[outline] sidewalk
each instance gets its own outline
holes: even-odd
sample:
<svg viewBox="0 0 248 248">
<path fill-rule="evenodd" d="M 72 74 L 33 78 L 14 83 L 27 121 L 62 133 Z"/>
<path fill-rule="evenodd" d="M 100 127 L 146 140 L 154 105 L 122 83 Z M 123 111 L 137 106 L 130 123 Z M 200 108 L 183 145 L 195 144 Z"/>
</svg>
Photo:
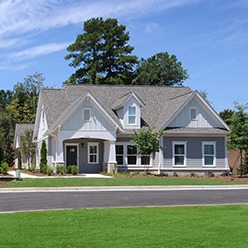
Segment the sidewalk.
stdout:
<svg viewBox="0 0 248 248">
<path fill-rule="evenodd" d="M 247 184 L 245 185 L 200 185 L 194 186 L 196 185 L 189 186 L 191 185 L 185 186 L 89 186 L 67 187 L 40 187 L 20 188 L 0 188 L 0 193 L 16 193 L 43 192 L 83 192 L 116 191 L 191 191 L 224 190 L 248 190 L 248 186 Z"/>
<path fill-rule="evenodd" d="M 20 176 L 21 180 L 23 178 L 112 178 L 111 176 L 107 176 L 99 174 L 82 174 L 75 176 L 40 176 L 30 175 L 26 173 L 21 172 Z M 13 176 L 16 177 L 16 171 L 8 171 L 8 175 L 9 174 Z"/>
</svg>

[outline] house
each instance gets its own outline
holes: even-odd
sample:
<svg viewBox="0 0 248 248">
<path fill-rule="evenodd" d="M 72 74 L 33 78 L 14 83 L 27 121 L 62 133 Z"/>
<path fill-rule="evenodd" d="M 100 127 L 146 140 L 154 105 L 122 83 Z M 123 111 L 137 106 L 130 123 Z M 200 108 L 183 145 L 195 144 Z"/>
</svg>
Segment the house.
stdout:
<svg viewBox="0 0 248 248">
<path fill-rule="evenodd" d="M 226 139 L 229 129 L 227 125 L 198 92 L 186 87 L 132 86 L 88 85 L 67 85 L 60 89 L 41 89 L 39 96 L 33 139 L 37 144 L 36 164 L 39 165 L 41 144 L 44 139 L 48 150 L 48 165 L 54 168 L 58 165 L 77 165 L 79 173 L 96 173 L 104 171 L 112 171 L 117 164 L 118 170 L 143 171 L 145 159 L 137 153 L 136 145 L 131 141 L 134 130 L 138 130 L 145 125 L 157 130 L 164 129 L 163 134 L 160 138 L 161 151 L 151 154 L 148 169 L 152 172 L 178 172 L 193 173 L 210 172 L 220 173 L 229 171 L 226 146 Z"/>
<path fill-rule="evenodd" d="M 15 128 L 14 145 L 13 144 L 14 150 L 14 159 L 15 157 L 14 163 L 14 167 L 17 168 L 18 168 L 18 153 L 21 153 L 22 163 L 22 168 L 28 168 L 28 157 L 26 156 L 25 152 L 23 152 L 21 145 L 21 136 L 25 135 L 26 130 L 27 131 L 29 131 L 33 132 L 34 128 L 34 124 L 16 124 Z M 31 164 L 35 165 L 36 162 L 35 159 L 30 159 L 33 161 L 29 161 Z"/>
</svg>

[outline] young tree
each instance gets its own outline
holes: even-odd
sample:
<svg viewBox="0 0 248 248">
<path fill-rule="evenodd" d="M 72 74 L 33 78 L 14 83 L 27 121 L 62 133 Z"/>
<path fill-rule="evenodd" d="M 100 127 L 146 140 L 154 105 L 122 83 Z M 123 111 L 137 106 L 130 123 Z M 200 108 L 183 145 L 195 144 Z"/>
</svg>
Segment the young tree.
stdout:
<svg viewBox="0 0 248 248">
<path fill-rule="evenodd" d="M 127 44 L 130 38 L 125 26 L 119 25 L 117 19 L 107 18 L 109 19 L 103 20 L 103 18 L 93 18 L 83 23 L 84 25 L 83 29 L 84 33 L 77 36 L 75 43 L 69 45 L 67 49 L 69 53 L 65 58 L 67 60 L 72 59 L 72 61 L 69 65 L 75 68 L 79 68 L 71 76 L 66 83 L 71 84 L 81 84 L 85 83 L 92 84 L 123 84 L 128 82 L 131 83 L 133 72 L 133 66 L 138 62 L 136 56 L 131 55 L 134 48 Z"/>
<path fill-rule="evenodd" d="M 35 157 L 36 146 L 35 143 L 32 142 L 33 135 L 33 131 L 29 130 L 26 130 L 22 136 L 20 138 L 20 145 L 22 150 L 23 156 L 24 154 L 27 159 L 28 165 L 29 168 L 31 166 L 33 161 Z"/>
<path fill-rule="evenodd" d="M 238 150 L 240 151 L 240 168 L 241 178 L 243 175 L 243 151 L 248 151 L 248 113 L 245 111 L 248 107 L 248 105 L 242 106 L 244 105 L 239 105 L 235 102 L 235 107 L 237 111 L 234 113 L 232 119 L 230 127 L 230 133 L 228 137 L 228 142 L 227 144 L 229 149 Z"/>
<path fill-rule="evenodd" d="M 157 54 L 147 59 L 142 58 L 135 72 L 136 77 L 133 82 L 134 84 L 143 85 L 157 85 L 161 86 L 164 85 L 168 86 L 175 85 L 181 85 L 185 80 L 189 78 L 187 71 L 182 67 L 182 63 L 178 61 L 176 55 L 169 55 L 168 52 L 162 52 Z"/>
<path fill-rule="evenodd" d="M 47 164 L 47 149 L 46 142 L 43 140 L 41 148 L 40 164 L 40 171 L 41 173 L 45 172 L 45 171 Z"/>
<path fill-rule="evenodd" d="M 158 131 L 156 132 L 152 130 L 153 129 L 146 127 L 144 127 L 137 132 L 135 130 L 135 134 L 132 138 L 132 141 L 136 143 L 137 145 L 137 153 L 142 155 L 145 156 L 146 160 L 146 162 L 144 166 L 147 165 L 149 170 L 149 160 L 150 154 L 154 152 L 159 151 L 160 147 L 159 143 L 159 139 L 163 132 L 163 130 Z"/>
</svg>

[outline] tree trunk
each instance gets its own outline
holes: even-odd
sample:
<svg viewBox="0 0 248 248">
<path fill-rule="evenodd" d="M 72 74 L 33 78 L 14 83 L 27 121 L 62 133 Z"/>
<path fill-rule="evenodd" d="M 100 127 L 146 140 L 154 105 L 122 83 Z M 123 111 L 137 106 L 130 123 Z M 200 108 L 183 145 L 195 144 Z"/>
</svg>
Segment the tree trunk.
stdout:
<svg viewBox="0 0 248 248">
<path fill-rule="evenodd" d="M 242 151 L 244 150 L 240 149 L 240 175 L 242 179 L 243 175 L 243 158 Z"/>
</svg>

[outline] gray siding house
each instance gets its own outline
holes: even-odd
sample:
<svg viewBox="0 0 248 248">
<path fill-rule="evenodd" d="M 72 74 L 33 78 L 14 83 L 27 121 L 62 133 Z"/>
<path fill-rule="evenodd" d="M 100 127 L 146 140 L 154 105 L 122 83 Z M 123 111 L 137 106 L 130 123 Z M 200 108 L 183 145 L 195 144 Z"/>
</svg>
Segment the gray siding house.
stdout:
<svg viewBox="0 0 248 248">
<path fill-rule="evenodd" d="M 117 165 L 117 170 L 143 171 L 145 159 L 137 153 L 136 145 L 131 141 L 134 130 L 138 130 L 145 125 L 157 130 L 164 129 L 163 134 L 160 139 L 161 151 L 151 155 L 148 167 L 151 172 L 161 173 L 172 172 L 214 172 L 219 173 L 229 171 L 226 146 L 226 138 L 229 129 L 227 125 L 214 110 L 202 97 L 198 92 L 185 87 L 133 86 L 81 85 L 68 85 L 60 89 L 42 89 L 40 92 L 34 130 L 34 140 L 37 144 L 36 163 L 39 167 L 41 143 L 45 139 L 48 149 L 48 165 L 54 168 L 58 165 L 77 165 L 79 173 L 96 173 L 104 171 L 110 171 L 113 166 Z"/>
</svg>

